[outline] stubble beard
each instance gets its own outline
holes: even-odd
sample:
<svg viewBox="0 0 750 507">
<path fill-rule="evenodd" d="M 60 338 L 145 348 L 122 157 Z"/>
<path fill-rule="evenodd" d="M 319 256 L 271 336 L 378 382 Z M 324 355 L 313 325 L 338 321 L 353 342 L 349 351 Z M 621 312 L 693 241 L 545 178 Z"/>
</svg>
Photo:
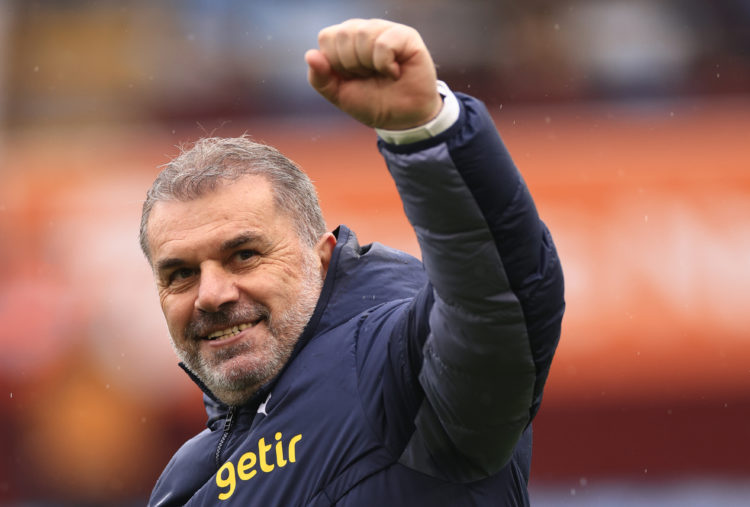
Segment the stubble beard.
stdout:
<svg viewBox="0 0 750 507">
<path fill-rule="evenodd" d="M 256 304 L 215 314 L 204 319 L 214 324 L 219 321 L 226 322 L 226 327 L 239 323 L 263 319 L 257 326 L 266 325 L 269 333 L 262 344 L 243 342 L 222 348 L 209 356 L 202 354 L 199 339 L 189 336 L 185 341 L 189 346 L 178 347 L 173 339 L 172 344 L 180 361 L 205 384 L 211 392 L 223 402 L 229 405 L 239 405 L 247 402 L 261 386 L 278 374 L 286 363 L 315 309 L 323 283 L 322 277 L 311 256 L 305 256 L 301 267 L 303 274 L 299 290 L 291 305 L 283 312 L 274 314 L 264 305 Z M 198 329 L 206 326 L 206 322 L 194 321 L 189 324 L 186 334 L 200 336 Z M 244 358 L 248 361 L 237 360 Z"/>
</svg>

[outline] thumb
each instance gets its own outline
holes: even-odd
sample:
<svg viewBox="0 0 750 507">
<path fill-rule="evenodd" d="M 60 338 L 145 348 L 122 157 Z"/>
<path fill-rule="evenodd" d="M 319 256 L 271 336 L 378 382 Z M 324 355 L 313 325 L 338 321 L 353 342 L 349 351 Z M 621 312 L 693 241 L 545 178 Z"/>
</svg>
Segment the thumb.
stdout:
<svg viewBox="0 0 750 507">
<path fill-rule="evenodd" d="M 308 67 L 307 77 L 310 84 L 314 89 L 327 98 L 331 97 L 334 93 L 336 84 L 336 77 L 333 73 L 329 62 L 322 52 L 316 49 L 311 49 L 306 52 L 304 57 Z"/>
</svg>

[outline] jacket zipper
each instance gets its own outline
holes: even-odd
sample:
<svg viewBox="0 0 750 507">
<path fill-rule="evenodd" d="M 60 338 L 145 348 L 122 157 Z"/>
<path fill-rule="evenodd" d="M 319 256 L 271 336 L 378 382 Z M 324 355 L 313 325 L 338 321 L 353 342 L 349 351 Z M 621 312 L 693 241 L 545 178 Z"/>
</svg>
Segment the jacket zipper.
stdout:
<svg viewBox="0 0 750 507">
<path fill-rule="evenodd" d="M 226 441 L 230 433 L 235 420 L 235 416 L 237 408 L 234 406 L 230 407 L 225 420 L 222 437 L 220 439 L 218 443 L 215 455 L 215 463 L 218 470 L 221 465 L 221 454 Z"/>
</svg>

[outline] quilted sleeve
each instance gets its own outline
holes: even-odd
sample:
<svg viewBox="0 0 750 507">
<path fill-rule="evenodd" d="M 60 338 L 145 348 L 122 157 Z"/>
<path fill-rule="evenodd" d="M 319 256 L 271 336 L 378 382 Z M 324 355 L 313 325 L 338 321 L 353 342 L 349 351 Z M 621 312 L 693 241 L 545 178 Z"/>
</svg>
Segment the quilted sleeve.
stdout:
<svg viewBox="0 0 750 507">
<path fill-rule="evenodd" d="M 564 305 L 562 272 L 552 239 L 538 215 L 526 185 L 503 144 L 483 103 L 471 97 L 457 93 L 462 110 L 455 124 L 436 138 L 403 145 L 391 145 L 380 139 L 379 146 L 398 189 L 407 216 L 417 235 L 425 268 L 434 291 L 434 301 L 428 314 L 429 334 L 423 346 L 419 382 L 426 395 L 414 421 L 416 429 L 401 458 L 402 463 L 424 473 L 465 482 L 491 475 L 507 464 L 516 444 L 538 408 L 550 363 L 559 338 Z"/>
</svg>

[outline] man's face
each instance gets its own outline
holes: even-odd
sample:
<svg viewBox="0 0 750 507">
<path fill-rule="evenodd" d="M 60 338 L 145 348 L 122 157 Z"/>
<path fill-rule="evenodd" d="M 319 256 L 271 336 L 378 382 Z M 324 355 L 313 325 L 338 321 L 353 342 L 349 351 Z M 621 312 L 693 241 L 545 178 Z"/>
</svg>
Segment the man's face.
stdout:
<svg viewBox="0 0 750 507">
<path fill-rule="evenodd" d="M 156 203 L 149 218 L 148 231 L 150 250 L 160 301 L 177 355 L 223 402 L 237 405 L 245 401 L 264 383 L 272 378 L 284 365 L 315 307 L 335 239 L 327 233 L 313 249 L 301 243 L 291 218 L 275 208 L 270 182 L 262 176 L 245 176 L 192 201 L 165 201 Z"/>
</svg>

